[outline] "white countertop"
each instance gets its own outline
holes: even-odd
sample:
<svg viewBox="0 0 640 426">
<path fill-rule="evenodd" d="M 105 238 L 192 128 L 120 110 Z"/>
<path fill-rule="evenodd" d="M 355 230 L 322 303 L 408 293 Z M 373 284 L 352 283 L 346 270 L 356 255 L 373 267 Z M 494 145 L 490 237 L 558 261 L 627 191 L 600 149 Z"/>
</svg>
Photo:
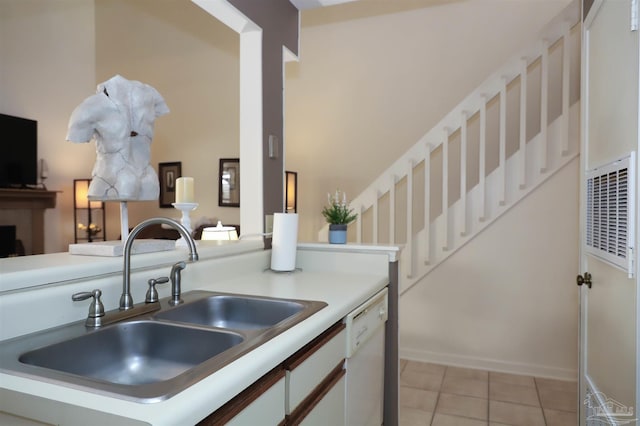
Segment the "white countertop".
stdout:
<svg viewBox="0 0 640 426">
<path fill-rule="evenodd" d="M 73 410 L 73 405 L 126 417 L 158 425 L 194 424 L 221 406 L 231 398 L 251 384 L 309 341 L 339 320 L 379 290 L 388 284 L 388 277 L 378 268 L 374 268 L 375 272 L 316 271 L 310 267 L 309 270 L 286 273 L 277 273 L 270 271 L 248 273 L 211 283 L 204 281 L 205 272 L 193 276 L 193 284 L 187 289 L 195 289 L 288 298 L 324 301 L 329 305 L 307 319 L 184 391 L 164 401 L 147 404 L 133 402 L 70 388 L 61 385 L 0 373 L 0 387 L 9 391 L 24 393 L 68 404 L 65 409 Z M 395 251 L 387 246 L 387 252 Z M 0 404 L 0 410 L 8 410 Z"/>
</svg>

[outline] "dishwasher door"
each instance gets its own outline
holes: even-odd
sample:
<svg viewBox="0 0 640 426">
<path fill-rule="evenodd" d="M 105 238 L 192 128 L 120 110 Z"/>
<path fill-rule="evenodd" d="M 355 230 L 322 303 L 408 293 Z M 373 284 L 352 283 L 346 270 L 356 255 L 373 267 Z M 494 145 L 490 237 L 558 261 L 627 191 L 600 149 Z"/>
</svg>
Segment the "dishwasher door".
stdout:
<svg viewBox="0 0 640 426">
<path fill-rule="evenodd" d="M 346 318 L 347 341 L 346 378 L 346 413 L 345 424 L 349 426 L 380 426 L 383 421 L 385 336 L 384 326 L 388 316 L 387 301 L 387 289 L 385 288 L 351 313 Z"/>
</svg>

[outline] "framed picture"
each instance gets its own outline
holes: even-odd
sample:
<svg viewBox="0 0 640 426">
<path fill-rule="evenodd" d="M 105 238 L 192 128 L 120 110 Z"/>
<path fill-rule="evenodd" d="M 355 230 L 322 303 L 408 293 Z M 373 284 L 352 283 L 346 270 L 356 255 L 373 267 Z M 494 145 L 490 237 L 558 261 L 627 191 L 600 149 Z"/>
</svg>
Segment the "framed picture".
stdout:
<svg viewBox="0 0 640 426">
<path fill-rule="evenodd" d="M 220 159 L 219 166 L 219 180 L 218 191 L 219 206 L 228 207 L 240 207 L 240 179 L 239 158 L 234 158 L 232 159 Z"/>
<path fill-rule="evenodd" d="M 159 196 L 159 207 L 164 208 L 171 208 L 173 203 L 175 202 L 175 183 L 177 178 L 181 177 L 181 162 L 170 162 L 166 163 L 159 163 L 158 172 L 160 193 Z"/>
</svg>

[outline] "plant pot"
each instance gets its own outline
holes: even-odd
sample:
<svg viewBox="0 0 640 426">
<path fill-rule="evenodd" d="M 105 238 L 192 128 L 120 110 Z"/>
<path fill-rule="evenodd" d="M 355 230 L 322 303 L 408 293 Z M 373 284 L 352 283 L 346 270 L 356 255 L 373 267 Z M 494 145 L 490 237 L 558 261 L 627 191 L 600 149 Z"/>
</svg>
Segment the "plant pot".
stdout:
<svg viewBox="0 0 640 426">
<path fill-rule="evenodd" d="M 329 243 L 334 244 L 345 244 L 347 239 L 347 224 L 330 224 L 329 231 Z"/>
</svg>

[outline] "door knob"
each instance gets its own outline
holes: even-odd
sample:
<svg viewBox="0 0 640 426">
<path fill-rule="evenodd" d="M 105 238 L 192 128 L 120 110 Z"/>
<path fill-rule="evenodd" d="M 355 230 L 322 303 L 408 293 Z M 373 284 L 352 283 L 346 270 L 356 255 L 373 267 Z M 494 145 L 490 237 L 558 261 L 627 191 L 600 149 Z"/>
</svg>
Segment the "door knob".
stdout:
<svg viewBox="0 0 640 426">
<path fill-rule="evenodd" d="M 578 286 L 582 286 L 584 284 L 588 285 L 589 290 L 592 286 L 592 282 L 591 279 L 592 277 L 590 273 L 585 271 L 584 275 L 577 275 L 576 281 Z"/>
</svg>

